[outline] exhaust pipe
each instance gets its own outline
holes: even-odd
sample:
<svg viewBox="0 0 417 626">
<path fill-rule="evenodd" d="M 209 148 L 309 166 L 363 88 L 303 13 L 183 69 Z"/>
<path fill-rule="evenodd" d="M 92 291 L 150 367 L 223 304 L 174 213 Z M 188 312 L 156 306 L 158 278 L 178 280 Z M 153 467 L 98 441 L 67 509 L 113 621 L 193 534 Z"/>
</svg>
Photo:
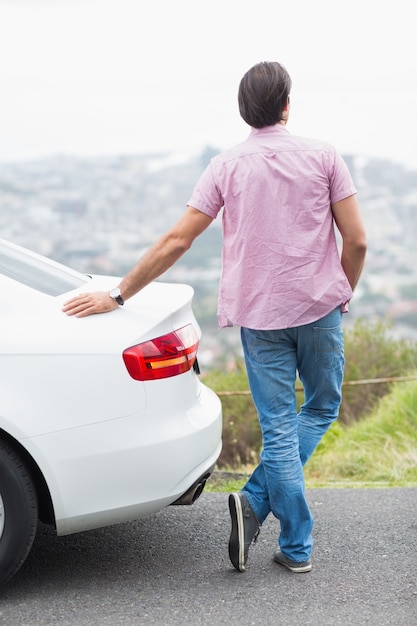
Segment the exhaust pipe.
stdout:
<svg viewBox="0 0 417 626">
<path fill-rule="evenodd" d="M 171 504 L 171 506 L 178 505 L 192 505 L 200 496 L 204 489 L 207 480 L 210 476 L 211 472 L 205 474 L 201 477 L 181 496 Z"/>
</svg>

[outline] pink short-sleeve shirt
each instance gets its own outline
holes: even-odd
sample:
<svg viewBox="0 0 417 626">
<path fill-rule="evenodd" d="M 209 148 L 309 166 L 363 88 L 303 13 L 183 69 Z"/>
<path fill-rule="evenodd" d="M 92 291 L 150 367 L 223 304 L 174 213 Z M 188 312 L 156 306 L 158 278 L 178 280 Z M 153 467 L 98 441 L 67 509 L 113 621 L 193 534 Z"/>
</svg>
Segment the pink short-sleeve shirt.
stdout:
<svg viewBox="0 0 417 626">
<path fill-rule="evenodd" d="M 235 325 L 264 330 L 289 328 L 313 322 L 327 314 L 339 305 L 345 309 L 352 295 L 352 291 L 341 265 L 337 244 L 331 205 L 356 193 L 352 178 L 344 161 L 330 144 L 291 135 L 283 125 L 278 125 L 252 130 L 246 141 L 212 159 L 194 189 L 188 204 L 215 219 L 222 208 L 223 232 L 222 265 L 218 299 L 218 318 L 220 327 Z"/>
</svg>

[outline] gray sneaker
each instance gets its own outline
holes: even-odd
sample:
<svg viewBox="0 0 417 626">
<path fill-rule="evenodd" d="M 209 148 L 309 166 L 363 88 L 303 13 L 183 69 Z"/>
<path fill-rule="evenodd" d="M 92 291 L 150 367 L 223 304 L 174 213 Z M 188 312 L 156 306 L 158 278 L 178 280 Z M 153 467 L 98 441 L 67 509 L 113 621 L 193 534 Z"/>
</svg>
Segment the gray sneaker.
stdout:
<svg viewBox="0 0 417 626">
<path fill-rule="evenodd" d="M 311 560 L 308 560 L 300 562 L 292 561 L 287 557 L 279 550 L 277 550 L 274 555 L 274 561 L 284 566 L 294 573 L 302 573 L 311 571 L 312 567 Z"/>
<path fill-rule="evenodd" d="M 229 557 L 234 567 L 240 571 L 244 571 L 248 555 L 249 547 L 251 543 L 256 541 L 260 531 L 260 525 L 256 516 L 249 504 L 246 496 L 242 493 L 232 493 L 229 497 L 229 507 L 232 527 L 229 542 Z"/>
</svg>

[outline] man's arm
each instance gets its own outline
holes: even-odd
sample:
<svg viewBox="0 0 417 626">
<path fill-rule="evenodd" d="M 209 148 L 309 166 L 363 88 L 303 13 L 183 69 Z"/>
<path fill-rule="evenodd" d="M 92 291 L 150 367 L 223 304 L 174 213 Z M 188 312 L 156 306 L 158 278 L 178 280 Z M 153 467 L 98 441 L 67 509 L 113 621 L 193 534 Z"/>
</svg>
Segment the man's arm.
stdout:
<svg viewBox="0 0 417 626">
<path fill-rule="evenodd" d="M 119 285 L 122 297 L 126 300 L 134 295 L 170 268 L 191 246 L 195 238 L 201 234 L 212 222 L 212 217 L 188 205 L 186 211 L 176 224 L 153 245 L 123 279 Z M 107 312 L 116 309 L 118 305 L 108 292 L 92 292 L 78 295 L 64 304 L 63 311 L 68 315 L 74 315 L 78 317 L 82 317 L 92 314 Z"/>
<path fill-rule="evenodd" d="M 332 210 L 335 222 L 342 237 L 342 245 L 341 264 L 353 291 L 356 286 L 362 271 L 367 249 L 366 235 L 356 195 L 352 195 L 332 205 Z"/>
</svg>

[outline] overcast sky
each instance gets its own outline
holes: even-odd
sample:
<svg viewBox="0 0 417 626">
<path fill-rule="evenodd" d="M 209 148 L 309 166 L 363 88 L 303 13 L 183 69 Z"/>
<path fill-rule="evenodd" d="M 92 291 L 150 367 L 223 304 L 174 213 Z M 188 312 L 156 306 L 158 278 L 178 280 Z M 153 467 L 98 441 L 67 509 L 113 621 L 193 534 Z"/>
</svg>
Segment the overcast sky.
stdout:
<svg viewBox="0 0 417 626">
<path fill-rule="evenodd" d="M 55 154 L 96 155 L 166 151 L 182 154 L 197 153 L 208 144 L 221 150 L 245 138 L 250 130 L 238 115 L 237 91 L 240 78 L 249 67 L 262 60 L 277 60 L 285 65 L 293 80 L 289 132 L 324 139 L 334 144 L 341 152 L 391 159 L 417 169 L 417 49 L 413 3 L 408 0 L 251 0 L 59 0 L 0 0 L 0 158 L 3 162 Z"/>
</svg>

